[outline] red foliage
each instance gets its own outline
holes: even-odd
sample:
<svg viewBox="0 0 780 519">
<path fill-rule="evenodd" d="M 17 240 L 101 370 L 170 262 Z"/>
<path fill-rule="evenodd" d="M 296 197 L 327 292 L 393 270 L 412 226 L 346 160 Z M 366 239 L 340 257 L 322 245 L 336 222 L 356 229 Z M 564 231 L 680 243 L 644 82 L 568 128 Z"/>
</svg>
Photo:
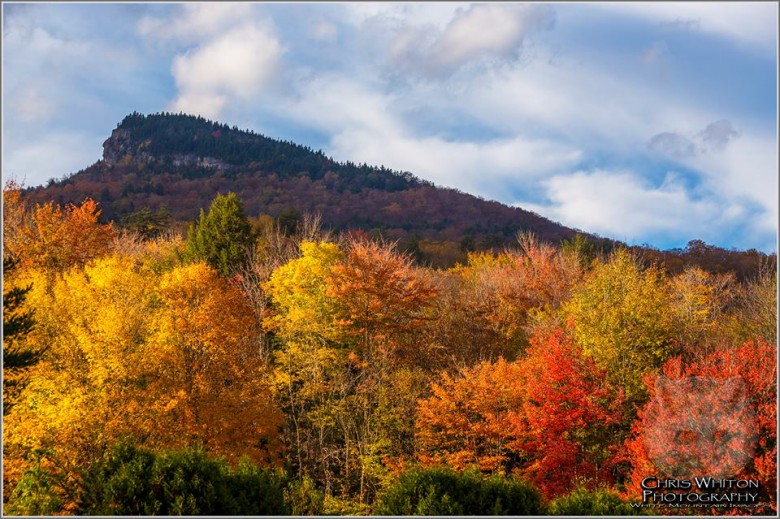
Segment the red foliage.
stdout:
<svg viewBox="0 0 780 519">
<path fill-rule="evenodd" d="M 647 382 L 652 398 L 640 412 L 632 428 L 632 437 L 626 444 L 633 471 L 627 491 L 633 498 L 641 495 L 641 482 L 646 476 L 688 478 L 704 476 L 759 480 L 772 509 L 776 510 L 777 469 L 776 464 L 776 423 L 777 419 L 776 382 L 776 348 L 766 342 L 750 340 L 735 348 L 723 348 L 686 367 L 678 357 L 664 364 L 662 376 Z"/>
<path fill-rule="evenodd" d="M 514 425 L 518 428 L 519 450 L 534 460 L 521 470 L 522 474 L 531 479 L 548 498 L 567 493 L 578 484 L 593 488 L 599 484 L 612 482 L 611 465 L 614 450 L 612 429 L 620 423 L 623 400 L 622 393 L 606 384 L 604 375 L 559 328 L 550 333 L 532 338 L 528 358 L 523 361 L 527 381 L 526 392 L 528 396 L 520 420 Z"/>
</svg>

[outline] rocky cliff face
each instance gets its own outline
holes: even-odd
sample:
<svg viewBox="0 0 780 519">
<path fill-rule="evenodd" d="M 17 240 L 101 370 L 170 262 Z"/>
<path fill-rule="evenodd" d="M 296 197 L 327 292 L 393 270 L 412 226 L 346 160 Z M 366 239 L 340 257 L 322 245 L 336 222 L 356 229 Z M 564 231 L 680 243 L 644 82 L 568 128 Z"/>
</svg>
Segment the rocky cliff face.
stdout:
<svg viewBox="0 0 780 519">
<path fill-rule="evenodd" d="M 113 131 L 111 135 L 103 144 L 103 160 L 108 166 L 113 166 L 119 163 L 127 154 L 132 152 L 132 141 L 130 132 L 126 129 L 118 128 Z"/>
<path fill-rule="evenodd" d="M 230 165 L 213 157 L 176 153 L 172 154 L 154 155 L 147 151 L 151 141 L 136 142 L 130 130 L 117 127 L 103 144 L 103 162 L 107 166 L 138 164 L 151 164 L 157 162 L 170 161 L 175 167 L 184 166 L 194 166 L 223 171 L 230 169 Z"/>
</svg>

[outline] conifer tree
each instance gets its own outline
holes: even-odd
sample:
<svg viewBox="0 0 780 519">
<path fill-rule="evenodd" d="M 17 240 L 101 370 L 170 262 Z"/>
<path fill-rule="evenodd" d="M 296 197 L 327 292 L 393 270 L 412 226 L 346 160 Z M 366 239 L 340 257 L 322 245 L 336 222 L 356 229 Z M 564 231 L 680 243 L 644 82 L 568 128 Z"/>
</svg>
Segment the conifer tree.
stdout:
<svg viewBox="0 0 780 519">
<path fill-rule="evenodd" d="M 15 287 L 6 289 L 3 294 L 3 366 L 5 375 L 4 384 L 4 415 L 11 409 L 11 397 L 19 388 L 21 381 L 19 377 L 23 371 L 38 362 L 43 352 L 25 345 L 21 340 L 25 336 L 31 331 L 34 325 L 33 311 L 22 309 L 27 293 L 32 289 L 31 285 L 26 287 Z M 3 268 L 4 278 L 17 267 L 18 260 L 11 256 L 3 257 Z"/>
<path fill-rule="evenodd" d="M 188 233 L 186 254 L 191 261 L 203 260 L 224 276 L 228 276 L 246 261 L 248 251 L 254 242 L 254 238 L 248 218 L 245 216 L 243 204 L 235 193 L 231 192 L 226 195 L 218 194 L 212 202 L 207 215 L 201 210 L 199 221 L 190 226 Z"/>
</svg>

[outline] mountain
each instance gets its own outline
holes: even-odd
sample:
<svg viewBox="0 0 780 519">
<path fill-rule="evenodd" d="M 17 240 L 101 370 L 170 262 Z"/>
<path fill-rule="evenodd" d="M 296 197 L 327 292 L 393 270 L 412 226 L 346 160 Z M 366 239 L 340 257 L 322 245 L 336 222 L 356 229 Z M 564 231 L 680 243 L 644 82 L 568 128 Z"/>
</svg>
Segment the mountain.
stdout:
<svg viewBox="0 0 780 519">
<path fill-rule="evenodd" d="M 544 241 L 558 244 L 566 240 L 573 241 L 578 232 L 587 238 L 589 250 L 608 251 L 619 242 L 573 230 L 526 210 L 472 196 L 454 189 L 438 187 L 407 172 L 400 172 L 381 167 L 336 162 L 320 151 L 193 116 L 167 113 L 148 115 L 133 113 L 124 118 L 103 145 L 103 158 L 88 168 L 40 187 L 26 189 L 30 202 L 80 203 L 87 196 L 101 203 L 104 218 L 121 222 L 134 215 L 166 210 L 174 220 L 173 226 L 182 229 L 219 193 L 236 192 L 243 201 L 248 216 L 288 217 L 303 213 L 320 213 L 324 225 L 335 230 L 358 229 L 396 241 L 419 259 L 436 266 L 446 266 L 465 259 L 465 250 L 483 250 L 513 244 L 518 231 L 531 231 Z M 649 261 L 663 264 L 669 272 L 679 272 L 687 265 L 696 264 L 712 272 L 735 272 L 740 277 L 751 277 L 761 268 L 775 268 L 777 255 L 768 256 L 760 252 L 724 250 L 693 239 L 687 248 L 663 252 L 649 247 L 632 247 Z"/>
<path fill-rule="evenodd" d="M 103 145 L 103 158 L 84 170 L 27 192 L 33 201 L 80 202 L 86 195 L 101 203 L 106 218 L 118 220 L 146 207 L 155 212 L 164 205 L 175 220 L 190 221 L 220 192 L 235 191 L 244 202 L 247 214 L 276 216 L 292 210 L 321 214 L 324 224 L 338 230 L 353 228 L 381 234 L 390 239 L 458 243 L 483 248 L 511 243 L 518 231 L 531 230 L 542 239 L 554 243 L 573 238 L 575 231 L 525 210 L 482 199 L 453 189 L 438 187 L 407 172 L 392 171 L 383 167 L 336 162 L 322 153 L 294 143 L 277 140 L 194 116 L 167 114 L 145 115 L 134 113 L 124 118 Z"/>
</svg>

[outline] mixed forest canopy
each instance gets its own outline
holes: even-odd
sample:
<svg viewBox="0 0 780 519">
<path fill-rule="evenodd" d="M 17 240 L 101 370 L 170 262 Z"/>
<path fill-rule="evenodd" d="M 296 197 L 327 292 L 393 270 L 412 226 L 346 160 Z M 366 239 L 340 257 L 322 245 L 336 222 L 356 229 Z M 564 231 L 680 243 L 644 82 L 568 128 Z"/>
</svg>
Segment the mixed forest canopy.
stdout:
<svg viewBox="0 0 780 519">
<path fill-rule="evenodd" d="M 674 270 L 651 256 L 616 244 L 606 249 L 582 234 L 562 242 L 520 232 L 510 246 L 462 251 L 462 261 L 437 267 L 371 231 L 326 228 L 316 216 L 289 212 L 252 218 L 239 194 L 224 192 L 199 209 L 186 232 L 170 228 L 168 214 L 157 207 L 120 221 L 104 218 L 102 205 L 90 199 L 63 205 L 9 182 L 3 191 L 4 273 L 4 327 L 14 332 L 4 344 L 4 357 L 22 360 L 4 369 L 4 511 L 11 514 L 428 515 L 639 514 L 644 477 L 690 479 L 700 475 L 758 481 L 753 506 L 737 513 L 776 514 L 776 431 L 777 277 L 773 258 L 759 255 L 741 275 L 721 262 L 704 269 L 691 261 Z M 695 243 L 679 256 L 716 258 L 706 244 Z M 727 514 L 734 509 L 712 507 L 695 511 Z M 651 513 L 678 513 L 674 508 L 652 508 Z"/>
</svg>

